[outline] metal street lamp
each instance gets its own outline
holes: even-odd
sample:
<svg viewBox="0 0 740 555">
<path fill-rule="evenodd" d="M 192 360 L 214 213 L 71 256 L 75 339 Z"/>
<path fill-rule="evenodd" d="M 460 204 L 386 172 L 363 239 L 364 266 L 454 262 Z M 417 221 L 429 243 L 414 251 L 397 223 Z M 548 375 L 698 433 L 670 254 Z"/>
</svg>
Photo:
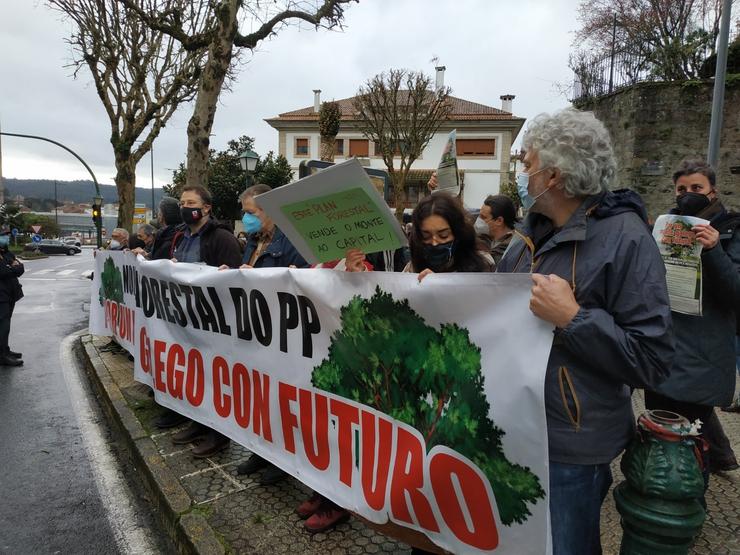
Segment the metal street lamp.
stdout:
<svg viewBox="0 0 740 555">
<path fill-rule="evenodd" d="M 259 155 L 251 150 L 246 150 L 239 155 L 239 159 L 242 169 L 246 174 L 247 187 L 250 183 L 251 174 L 255 171 L 257 163 L 259 159 Z"/>
</svg>

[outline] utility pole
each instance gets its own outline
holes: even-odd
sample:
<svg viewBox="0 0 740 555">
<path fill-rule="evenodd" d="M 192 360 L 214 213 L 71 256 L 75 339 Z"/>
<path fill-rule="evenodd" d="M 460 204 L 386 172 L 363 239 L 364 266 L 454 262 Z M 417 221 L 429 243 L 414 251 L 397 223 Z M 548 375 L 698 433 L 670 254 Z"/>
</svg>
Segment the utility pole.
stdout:
<svg viewBox="0 0 740 555">
<path fill-rule="evenodd" d="M 151 190 L 152 212 L 152 219 L 155 219 L 155 207 L 154 184 L 154 171 L 153 148 L 153 141 L 150 150 L 151 174 Z"/>
<path fill-rule="evenodd" d="M 54 180 L 54 192 L 55 212 L 55 219 L 57 228 L 59 224 L 58 219 L 58 215 L 57 184 L 57 180 Z"/>
<path fill-rule="evenodd" d="M 3 179 L 2 166 L 2 133 L 0 127 L 0 205 L 4 204 L 5 200 L 4 199 L 5 194 L 4 191 Z"/>
<path fill-rule="evenodd" d="M 724 103 L 724 97 L 730 21 L 732 0 L 723 0 L 717 55 L 710 128 L 707 160 L 709 164 L 716 172 L 719 160 L 719 152 L 722 123 L 722 114 Z"/>
<path fill-rule="evenodd" d="M 611 47 L 610 67 L 609 86 L 608 92 L 611 93 L 613 92 L 613 80 L 614 70 L 615 50 L 615 46 L 617 19 L 617 13 L 615 12 L 613 16 L 612 42 Z"/>
</svg>

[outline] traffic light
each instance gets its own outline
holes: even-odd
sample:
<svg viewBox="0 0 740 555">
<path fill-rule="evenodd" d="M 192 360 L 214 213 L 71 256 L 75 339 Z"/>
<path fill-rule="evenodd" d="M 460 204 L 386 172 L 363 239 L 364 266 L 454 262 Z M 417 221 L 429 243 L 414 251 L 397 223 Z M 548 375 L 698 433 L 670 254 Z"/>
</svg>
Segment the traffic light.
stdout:
<svg viewBox="0 0 740 555">
<path fill-rule="evenodd" d="M 102 208 L 100 204 L 92 204 L 92 218 L 96 227 L 100 227 L 102 224 Z"/>
</svg>

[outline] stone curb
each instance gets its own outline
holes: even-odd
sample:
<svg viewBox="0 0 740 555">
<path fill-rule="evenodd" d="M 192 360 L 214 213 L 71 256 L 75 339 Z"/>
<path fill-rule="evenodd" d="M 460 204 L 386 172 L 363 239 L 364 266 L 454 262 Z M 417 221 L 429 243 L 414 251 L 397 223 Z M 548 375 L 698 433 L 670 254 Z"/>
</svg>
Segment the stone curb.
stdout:
<svg viewBox="0 0 740 555">
<path fill-rule="evenodd" d="M 121 436 L 125 447 L 135 467 L 143 479 L 142 484 L 150 497 L 155 516 L 176 547 L 179 553 L 205 555 L 221 555 L 225 553 L 225 549 L 203 515 L 191 511 L 193 501 L 166 464 L 156 446 L 126 402 L 122 393 L 110 375 L 105 364 L 92 344 L 92 336 L 84 335 L 78 339 L 83 351 L 84 366 L 109 422 Z"/>
</svg>

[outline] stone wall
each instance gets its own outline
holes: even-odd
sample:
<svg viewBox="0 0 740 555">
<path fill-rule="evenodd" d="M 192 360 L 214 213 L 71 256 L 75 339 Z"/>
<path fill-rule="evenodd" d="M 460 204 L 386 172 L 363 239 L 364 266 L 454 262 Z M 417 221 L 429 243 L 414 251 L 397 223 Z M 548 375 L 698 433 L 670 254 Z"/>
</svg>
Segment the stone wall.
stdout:
<svg viewBox="0 0 740 555">
<path fill-rule="evenodd" d="M 674 196 L 671 175 L 682 159 L 689 157 L 705 157 L 708 145 L 713 87 L 712 81 L 690 81 L 675 83 L 642 83 L 601 98 L 577 104 L 579 109 L 592 110 L 610 131 L 619 167 L 617 186 L 632 188 L 641 194 L 648 207 L 649 214 L 653 218 L 674 206 Z M 740 211 L 740 79 L 729 79 L 726 86 L 717 183 L 721 200 L 728 209 Z"/>
</svg>

